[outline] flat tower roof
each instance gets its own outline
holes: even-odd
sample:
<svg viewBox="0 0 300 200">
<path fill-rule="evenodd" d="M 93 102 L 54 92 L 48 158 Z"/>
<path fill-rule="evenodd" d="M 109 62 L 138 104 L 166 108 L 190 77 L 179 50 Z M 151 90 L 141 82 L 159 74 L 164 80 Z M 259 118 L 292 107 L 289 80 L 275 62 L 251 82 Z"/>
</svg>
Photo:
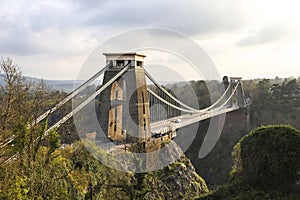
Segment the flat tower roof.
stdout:
<svg viewBox="0 0 300 200">
<path fill-rule="evenodd" d="M 134 52 L 128 52 L 126 53 L 103 53 L 103 55 L 108 56 L 121 56 L 119 57 L 124 56 L 132 56 L 147 57 L 145 55 Z"/>
<path fill-rule="evenodd" d="M 243 78 L 241 77 L 229 77 L 230 79 L 235 80 L 241 80 Z"/>
</svg>

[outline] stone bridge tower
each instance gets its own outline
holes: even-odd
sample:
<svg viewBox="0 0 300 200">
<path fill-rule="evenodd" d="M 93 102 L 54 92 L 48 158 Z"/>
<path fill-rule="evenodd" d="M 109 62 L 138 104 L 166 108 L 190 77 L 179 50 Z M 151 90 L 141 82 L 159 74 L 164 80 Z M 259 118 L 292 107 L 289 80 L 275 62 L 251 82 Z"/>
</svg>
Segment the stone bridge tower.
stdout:
<svg viewBox="0 0 300 200">
<path fill-rule="evenodd" d="M 250 104 L 251 104 L 245 96 L 243 83 L 241 77 L 231 77 L 223 76 L 223 81 L 225 88 L 229 87 L 229 83 L 231 83 L 230 94 L 234 88 L 238 83 L 239 85 L 231 101 L 228 103 L 230 106 L 235 105 L 239 106 L 239 110 L 232 112 L 226 114 L 226 120 L 225 125 L 223 129 L 223 132 L 232 133 L 233 131 L 247 133 L 249 132 L 251 128 L 250 117 Z M 238 121 L 240 123 L 235 123 Z"/>
<path fill-rule="evenodd" d="M 103 82 L 104 84 L 111 80 L 116 74 L 120 72 L 123 68 L 128 67 L 128 70 L 118 79 L 103 91 L 100 95 L 100 114 L 99 121 L 101 129 L 99 134 L 97 134 L 97 139 L 104 139 L 100 137 L 104 135 L 109 139 L 115 141 L 140 142 L 144 141 L 151 136 L 150 133 L 150 115 L 149 102 L 145 76 L 144 67 L 144 55 L 133 53 L 103 53 L 106 57 L 106 64 L 112 63 L 111 67 L 105 71 Z"/>
</svg>

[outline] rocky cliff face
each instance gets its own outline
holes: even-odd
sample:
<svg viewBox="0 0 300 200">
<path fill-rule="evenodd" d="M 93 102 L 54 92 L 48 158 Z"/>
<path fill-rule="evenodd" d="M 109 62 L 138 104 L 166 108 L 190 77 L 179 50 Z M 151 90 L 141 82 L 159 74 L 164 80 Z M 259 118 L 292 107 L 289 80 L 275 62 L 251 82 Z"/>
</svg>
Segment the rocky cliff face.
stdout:
<svg viewBox="0 0 300 200">
<path fill-rule="evenodd" d="M 109 153 L 103 152 L 100 154 L 113 162 L 115 162 L 115 167 L 119 165 L 121 169 L 125 169 L 129 172 L 124 172 L 112 169 L 108 169 L 102 173 L 109 174 L 109 179 L 113 179 L 113 181 L 109 181 L 109 188 L 104 191 L 101 191 L 101 199 L 108 199 L 115 194 L 114 199 L 168 199 L 193 199 L 205 194 L 208 193 L 208 188 L 205 182 L 197 173 L 191 162 L 184 154 L 179 146 L 173 141 L 172 141 L 162 143 L 162 148 L 154 154 L 152 155 L 150 161 L 147 156 L 147 162 L 152 161 L 158 170 L 152 170 L 151 172 L 141 173 L 135 173 L 139 166 L 136 161 L 140 161 L 137 158 L 131 159 L 134 154 L 130 152 L 122 153 Z M 166 162 L 171 164 L 163 167 Z M 121 194 L 120 191 L 124 191 Z"/>
<path fill-rule="evenodd" d="M 152 189 L 148 196 L 149 199 L 193 199 L 207 193 L 208 189 L 204 180 L 196 173 L 195 169 L 188 158 L 184 154 L 179 160 L 159 171 L 148 174 L 146 182 L 147 181 L 148 186 Z"/>
<path fill-rule="evenodd" d="M 169 141 L 171 142 L 161 144 L 163 148 L 157 154 L 153 154 L 151 161 L 154 162 L 153 166 L 155 165 L 162 169 L 152 171 L 152 172 L 140 174 L 140 173 L 133 174 L 132 178 L 130 181 L 132 185 L 135 194 L 140 193 L 133 197 L 135 198 L 158 199 L 193 199 L 205 194 L 208 193 L 208 188 L 204 180 L 197 173 L 189 158 L 186 157 L 178 145 L 174 141 Z M 133 163 L 129 162 L 128 163 L 122 162 L 122 166 L 130 170 L 134 170 L 136 166 L 133 165 Z M 160 166 L 165 162 L 173 163 L 162 168 Z M 126 156 L 131 156 L 131 154 L 127 152 Z M 116 158 L 123 155 L 115 155 L 115 159 Z"/>
</svg>

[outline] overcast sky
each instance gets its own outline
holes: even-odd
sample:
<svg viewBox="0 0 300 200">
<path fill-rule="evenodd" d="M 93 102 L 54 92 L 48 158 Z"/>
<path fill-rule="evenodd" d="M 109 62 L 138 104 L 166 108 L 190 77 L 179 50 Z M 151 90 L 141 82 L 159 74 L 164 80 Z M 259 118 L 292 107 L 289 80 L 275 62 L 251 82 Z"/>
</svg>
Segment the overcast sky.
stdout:
<svg viewBox="0 0 300 200">
<path fill-rule="evenodd" d="M 300 2 L 296 0 L 190 0 L 183 1 L 175 0 L 112 0 L 108 1 L 100 0 L 81 1 L 69 0 L 43 0 L 39 1 L 29 0 L 0 0 L 0 57 L 10 56 L 21 68 L 24 75 L 33 76 L 48 79 L 76 79 L 82 65 L 87 57 L 102 43 L 115 35 L 138 28 L 151 27 L 157 27 L 166 28 L 181 32 L 199 44 L 212 59 L 221 75 L 240 76 L 247 78 L 273 78 L 277 76 L 281 77 L 300 76 Z"/>
</svg>

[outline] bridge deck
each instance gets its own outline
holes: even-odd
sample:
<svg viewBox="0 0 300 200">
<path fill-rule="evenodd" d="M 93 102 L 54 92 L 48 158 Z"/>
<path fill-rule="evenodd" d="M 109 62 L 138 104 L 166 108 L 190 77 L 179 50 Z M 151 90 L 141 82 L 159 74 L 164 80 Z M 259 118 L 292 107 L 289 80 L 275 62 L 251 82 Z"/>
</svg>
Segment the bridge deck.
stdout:
<svg viewBox="0 0 300 200">
<path fill-rule="evenodd" d="M 163 134 L 171 131 L 175 131 L 175 130 L 180 128 L 200 121 L 219 115 L 229 112 L 231 112 L 239 109 L 239 106 L 234 105 L 234 106 L 229 107 L 225 107 L 222 109 L 213 109 L 193 114 L 186 114 L 176 117 L 165 120 L 152 123 L 151 122 L 150 128 L 151 126 L 151 132 L 154 134 Z"/>
</svg>

